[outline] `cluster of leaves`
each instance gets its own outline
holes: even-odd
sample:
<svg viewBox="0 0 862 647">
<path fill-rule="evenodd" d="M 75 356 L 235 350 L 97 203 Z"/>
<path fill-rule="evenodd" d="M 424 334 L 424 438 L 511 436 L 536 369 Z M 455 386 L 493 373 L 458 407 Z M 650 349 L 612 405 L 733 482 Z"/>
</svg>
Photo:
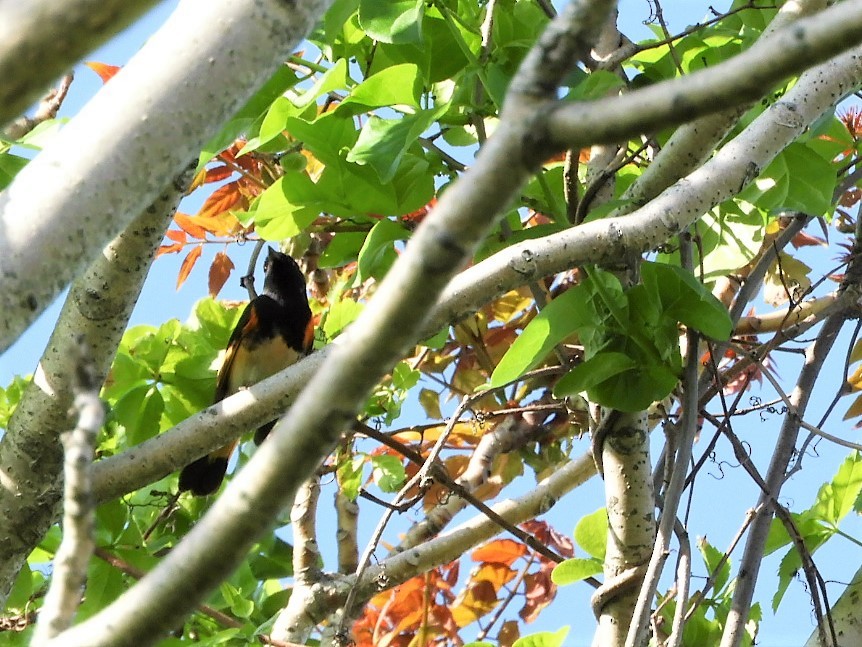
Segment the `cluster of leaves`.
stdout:
<svg viewBox="0 0 862 647">
<path fill-rule="evenodd" d="M 418 635 L 420 644 L 449 644 L 458 638 L 458 632 L 469 624 L 480 623 L 482 635 L 495 634 L 496 643 L 502 647 L 530 644 L 520 640 L 519 623 L 515 620 L 505 620 L 496 628 L 506 609 L 516 599 L 522 600 L 518 615 L 524 622 L 531 622 L 554 598 L 556 588 L 550 577 L 555 563 L 516 540 L 498 538 L 475 549 L 469 556 L 474 564 L 458 595 L 455 590 L 459 577 L 460 562 L 456 561 L 413 578 L 389 591 L 382 592 L 373 597 L 362 617 L 353 627 L 358 647 L 404 647 L 415 643 Z M 555 531 L 544 522 L 530 521 L 521 527 L 543 543 L 565 557 L 574 553 L 571 541 Z M 483 619 L 492 614 L 490 621 L 483 623 Z"/>
</svg>

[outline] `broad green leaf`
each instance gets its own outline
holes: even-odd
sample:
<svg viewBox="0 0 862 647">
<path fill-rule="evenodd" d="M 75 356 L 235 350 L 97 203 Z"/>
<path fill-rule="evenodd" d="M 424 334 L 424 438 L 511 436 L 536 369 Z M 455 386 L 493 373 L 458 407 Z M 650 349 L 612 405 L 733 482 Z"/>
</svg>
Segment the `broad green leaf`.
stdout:
<svg viewBox="0 0 862 647">
<path fill-rule="evenodd" d="M 373 467 L 372 477 L 375 483 L 385 492 L 396 492 L 400 489 L 404 482 L 406 477 L 405 471 L 401 461 L 394 456 L 388 455 L 372 456 L 371 462 Z"/>
<path fill-rule="evenodd" d="M 590 514 L 586 515 L 579 520 L 574 531 L 574 537 L 579 546 L 591 556 L 604 561 L 607 543 L 608 516 L 606 508 L 602 507 Z"/>
<path fill-rule="evenodd" d="M 690 273 L 676 266 L 659 263 L 646 262 L 642 264 L 641 271 L 644 284 L 660 296 L 662 308 L 667 316 L 716 340 L 725 340 L 729 338 L 733 326 L 726 308 Z"/>
<path fill-rule="evenodd" d="M 561 586 L 574 583 L 603 572 L 603 564 L 602 560 L 594 558 L 585 559 L 583 558 L 572 558 L 564 561 L 556 565 L 553 570 L 551 578 L 554 583 Z"/>
<path fill-rule="evenodd" d="M 637 367 L 635 360 L 626 354 L 617 352 L 602 352 L 576 366 L 565 376 L 559 382 L 554 392 L 560 395 L 574 395 L 593 388 L 605 381 L 627 371 L 631 371 Z"/>
<path fill-rule="evenodd" d="M 567 291 L 550 302 L 527 326 L 501 359 L 491 376 L 490 387 L 495 388 L 511 382 L 540 363 L 551 351 L 553 347 L 574 332 L 583 321 L 586 308 L 584 291 L 575 288 Z"/>
<path fill-rule="evenodd" d="M 258 549 L 252 553 L 248 563 L 250 569 L 255 578 L 262 580 L 289 577 L 293 575 L 293 547 L 278 537 L 273 535 L 270 540 L 262 541 Z"/>
<path fill-rule="evenodd" d="M 354 146 L 347 154 L 347 161 L 362 165 L 368 165 L 375 169 L 381 183 L 388 183 L 394 175 L 403 157 L 409 148 L 414 145 L 419 136 L 430 127 L 447 107 L 422 111 L 412 115 L 405 115 L 398 120 L 384 119 L 373 114 L 365 123 Z"/>
<path fill-rule="evenodd" d="M 836 167 L 817 153 L 805 145 L 797 143 L 789 145 L 782 153 L 786 163 L 789 179 L 786 199 L 781 208 L 795 210 L 815 216 L 831 216 L 832 198 L 837 181 Z"/>
<path fill-rule="evenodd" d="M 24 168 L 29 161 L 28 159 L 9 153 L 0 153 L 0 191 L 9 185 L 20 170 Z"/>
<path fill-rule="evenodd" d="M 574 100 L 596 99 L 606 96 L 611 92 L 623 87 L 623 82 L 617 74 L 602 70 L 598 70 L 584 76 L 584 78 L 571 89 L 566 98 Z"/>
<path fill-rule="evenodd" d="M 590 399 L 601 405 L 627 412 L 634 412 L 646 409 L 654 402 L 662 400 L 672 392 L 678 381 L 677 375 L 668 367 L 661 364 L 636 365 L 586 389 Z M 574 373 L 574 369 L 562 378 L 555 387 L 554 394 L 559 397 L 576 394 L 584 390 L 581 378 L 585 372 Z M 599 366 L 604 361 L 605 353 L 600 353 L 587 361 Z M 609 354 L 612 359 L 616 354 Z"/>
<path fill-rule="evenodd" d="M 362 232 L 342 232 L 334 235 L 318 261 L 321 268 L 333 268 L 340 267 L 356 259 L 366 237 L 366 233 Z"/>
<path fill-rule="evenodd" d="M 842 463 L 832 481 L 821 486 L 818 492 L 816 502 L 810 511 L 827 523 L 837 525 L 853 508 L 862 490 L 862 461 L 858 452 L 852 452 Z"/>
<path fill-rule="evenodd" d="M 369 233 L 358 255 L 358 280 L 363 281 L 371 277 L 382 278 L 396 260 L 394 245 L 395 241 L 404 240 L 409 237 L 409 232 L 400 224 L 387 218 L 378 222 Z"/>
<path fill-rule="evenodd" d="M 723 553 L 710 544 L 705 538 L 699 538 L 697 544 L 699 550 L 710 575 L 715 574 L 714 590 L 719 593 L 723 591 L 725 586 L 729 580 L 730 574 L 730 559 L 725 559 L 722 564 Z"/>
<path fill-rule="evenodd" d="M 371 108 L 387 106 L 409 106 L 418 109 L 422 90 L 422 82 L 418 65 L 411 63 L 406 63 L 386 68 L 374 74 L 353 89 L 349 95 L 338 106 L 336 111 L 354 114 L 366 111 Z"/>
<path fill-rule="evenodd" d="M 569 632 L 569 627 L 565 626 L 555 632 L 541 632 L 520 638 L 513 643 L 513 647 L 563 647 L 566 638 Z"/>
<path fill-rule="evenodd" d="M 422 33 L 422 21 L 424 13 L 424 0 L 360 0 L 359 7 L 359 21 L 361 26 L 371 38 L 386 43 L 404 43 L 420 41 Z"/>
</svg>

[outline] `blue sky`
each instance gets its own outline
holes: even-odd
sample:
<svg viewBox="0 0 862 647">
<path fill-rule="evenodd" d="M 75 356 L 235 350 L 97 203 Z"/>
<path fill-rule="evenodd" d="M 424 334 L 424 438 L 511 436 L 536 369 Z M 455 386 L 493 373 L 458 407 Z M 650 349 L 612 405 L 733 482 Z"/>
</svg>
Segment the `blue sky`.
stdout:
<svg viewBox="0 0 862 647">
<path fill-rule="evenodd" d="M 706 534 L 710 542 L 723 551 L 742 522 L 742 513 L 757 495 L 744 472 L 730 462 L 709 468 L 697 481 L 690 525 L 695 536 Z M 182 255 L 163 256 L 156 261 L 132 316 L 132 325 L 140 323 L 159 324 L 170 318 L 187 319 L 196 300 L 206 294 L 206 260 L 222 247 L 213 245 L 207 248 L 197 268 L 179 292 L 174 287 Z M 803 585 L 794 582 L 775 620 L 768 605 L 776 583 L 773 575 L 779 566 L 776 558 L 770 559 L 762 571 L 757 597 L 764 603 L 763 634 L 771 645 L 799 645 L 812 629 L 811 609 Z M 567 645 L 590 644 L 594 620 L 586 602 L 593 591 L 583 584 L 562 588 L 557 600 L 530 629 L 554 630 L 565 624 L 573 626 Z M 797 510 L 810 504 L 821 482 L 832 475 L 847 451 L 821 442 L 815 456 L 806 457 L 806 469 L 791 479 L 781 500 Z M 0 384 L 5 384 L 16 374 L 32 373 L 58 313 L 62 297 L 0 359 Z M 86 56 L 86 60 L 122 65 L 160 25 L 177 2 L 171 0 L 162 3 L 109 44 Z M 601 485 L 596 479 L 559 503 L 547 517 L 561 532 L 571 532 L 577 519 L 603 505 Z M 862 558 L 862 551 L 853 544 L 837 537 L 833 542 L 845 542 L 840 550 L 814 556 L 826 580 L 847 580 Z M 763 471 L 781 418 L 777 413 L 755 424 L 750 420 L 741 423 L 737 431 L 749 443 Z M 93 72 L 79 64 L 71 91 L 61 115 L 72 116 L 103 84 Z M 708 14 L 709 2 L 691 0 L 665 4 L 665 17 L 673 33 Z M 647 0 L 625 0 L 620 3 L 622 30 L 634 40 L 650 34 L 642 22 L 650 16 Z M 822 410 L 840 382 L 840 368 L 832 367 L 817 389 L 814 412 Z M 798 359 L 781 355 L 778 368 L 785 381 L 792 381 L 798 370 Z M 852 438 L 851 424 L 837 421 L 847 405 L 841 402 L 828 430 Z M 239 287 L 237 271 L 219 296 L 230 299 L 245 299 L 245 291 Z M 333 536 L 334 528 L 321 505 L 321 537 Z M 243 253 L 232 247 L 230 253 L 238 268 L 243 267 L 250 244 Z M 860 536 L 860 521 L 854 517 L 843 526 L 846 531 Z M 367 514 L 363 530 L 367 537 L 377 517 Z M 720 459 L 733 461 L 727 446 L 719 443 Z M 831 600 L 836 599 L 843 587 L 830 587 Z M 189 202 L 181 209 L 193 213 L 198 205 Z M 394 539 L 398 524 L 387 535 Z M 695 579 L 691 586 L 696 590 L 701 582 Z M 417 410 L 407 411 L 407 416 L 418 415 Z M 413 519 L 409 513 L 401 525 Z M 848 342 L 846 333 L 839 344 Z"/>
</svg>

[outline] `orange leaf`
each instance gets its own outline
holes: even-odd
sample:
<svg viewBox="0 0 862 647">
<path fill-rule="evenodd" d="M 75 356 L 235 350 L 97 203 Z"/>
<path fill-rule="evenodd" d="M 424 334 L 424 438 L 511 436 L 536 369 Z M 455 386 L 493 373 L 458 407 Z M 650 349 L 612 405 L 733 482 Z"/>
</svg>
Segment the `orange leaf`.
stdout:
<svg viewBox="0 0 862 647">
<path fill-rule="evenodd" d="M 453 618 L 458 627 L 463 627 L 479 619 L 494 609 L 498 603 L 496 591 L 490 582 L 486 580 L 482 580 L 470 586 L 460 595 L 451 609 Z"/>
<path fill-rule="evenodd" d="M 166 237 L 178 243 L 185 244 L 187 241 L 187 236 L 185 231 L 181 230 L 168 230 L 166 233 Z"/>
<path fill-rule="evenodd" d="M 103 83 L 107 83 L 122 67 L 98 62 L 91 61 L 84 64 L 92 70 L 102 79 Z"/>
<path fill-rule="evenodd" d="M 201 245 L 197 245 L 191 249 L 183 261 L 178 274 L 177 285 L 178 290 L 188 277 L 195 264 L 201 255 L 203 246 Z"/>
<path fill-rule="evenodd" d="M 215 216 L 210 216 L 206 217 L 196 216 L 192 217 L 193 222 L 200 227 L 216 236 L 231 236 L 244 228 L 231 212 L 227 211 Z"/>
<path fill-rule="evenodd" d="M 510 565 L 519 558 L 527 554 L 527 547 L 523 544 L 510 539 L 498 539 L 490 542 L 478 548 L 472 552 L 471 557 L 475 562 L 490 562 Z"/>
<path fill-rule="evenodd" d="M 177 212 L 174 217 L 174 221 L 181 229 L 194 238 L 202 239 L 206 239 L 206 230 L 194 221 L 192 217 L 182 213 Z"/>
<path fill-rule="evenodd" d="M 157 258 L 164 254 L 172 253 L 176 253 L 180 252 L 184 248 L 182 244 L 177 243 L 172 245 L 163 245 L 158 248 L 156 252 L 155 257 Z"/>
<path fill-rule="evenodd" d="M 205 201 L 197 215 L 200 217 L 205 218 L 217 216 L 237 205 L 243 197 L 239 190 L 238 182 L 231 182 L 215 190 Z"/>
<path fill-rule="evenodd" d="M 496 592 L 499 592 L 500 588 L 516 577 L 517 572 L 509 567 L 499 563 L 490 563 L 486 562 L 481 565 L 477 571 L 471 573 L 471 580 L 476 581 L 486 581 L 490 582 Z"/>
<path fill-rule="evenodd" d="M 234 264 L 225 252 L 219 251 L 216 255 L 209 269 L 209 279 L 208 284 L 210 297 L 216 297 L 229 277 L 231 272 L 234 268 Z"/>
</svg>

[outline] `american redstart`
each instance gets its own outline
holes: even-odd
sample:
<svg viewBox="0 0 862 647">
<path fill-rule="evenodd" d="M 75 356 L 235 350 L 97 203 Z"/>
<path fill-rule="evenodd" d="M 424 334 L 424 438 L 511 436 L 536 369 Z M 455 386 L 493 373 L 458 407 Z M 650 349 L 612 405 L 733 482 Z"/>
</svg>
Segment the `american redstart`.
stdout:
<svg viewBox="0 0 862 647">
<path fill-rule="evenodd" d="M 311 350 L 314 334 L 312 315 L 308 302 L 305 277 L 292 257 L 269 248 L 264 267 L 265 278 L 263 293 L 252 300 L 245 309 L 229 340 L 222 365 L 218 373 L 214 398 L 216 403 L 244 388 L 252 385 L 296 362 Z M 180 473 L 179 489 L 200 496 L 211 494 L 218 489 L 224 477 L 237 440 L 187 465 Z M 256 430 L 254 440 L 259 446 L 274 425 L 274 420 Z"/>
</svg>

